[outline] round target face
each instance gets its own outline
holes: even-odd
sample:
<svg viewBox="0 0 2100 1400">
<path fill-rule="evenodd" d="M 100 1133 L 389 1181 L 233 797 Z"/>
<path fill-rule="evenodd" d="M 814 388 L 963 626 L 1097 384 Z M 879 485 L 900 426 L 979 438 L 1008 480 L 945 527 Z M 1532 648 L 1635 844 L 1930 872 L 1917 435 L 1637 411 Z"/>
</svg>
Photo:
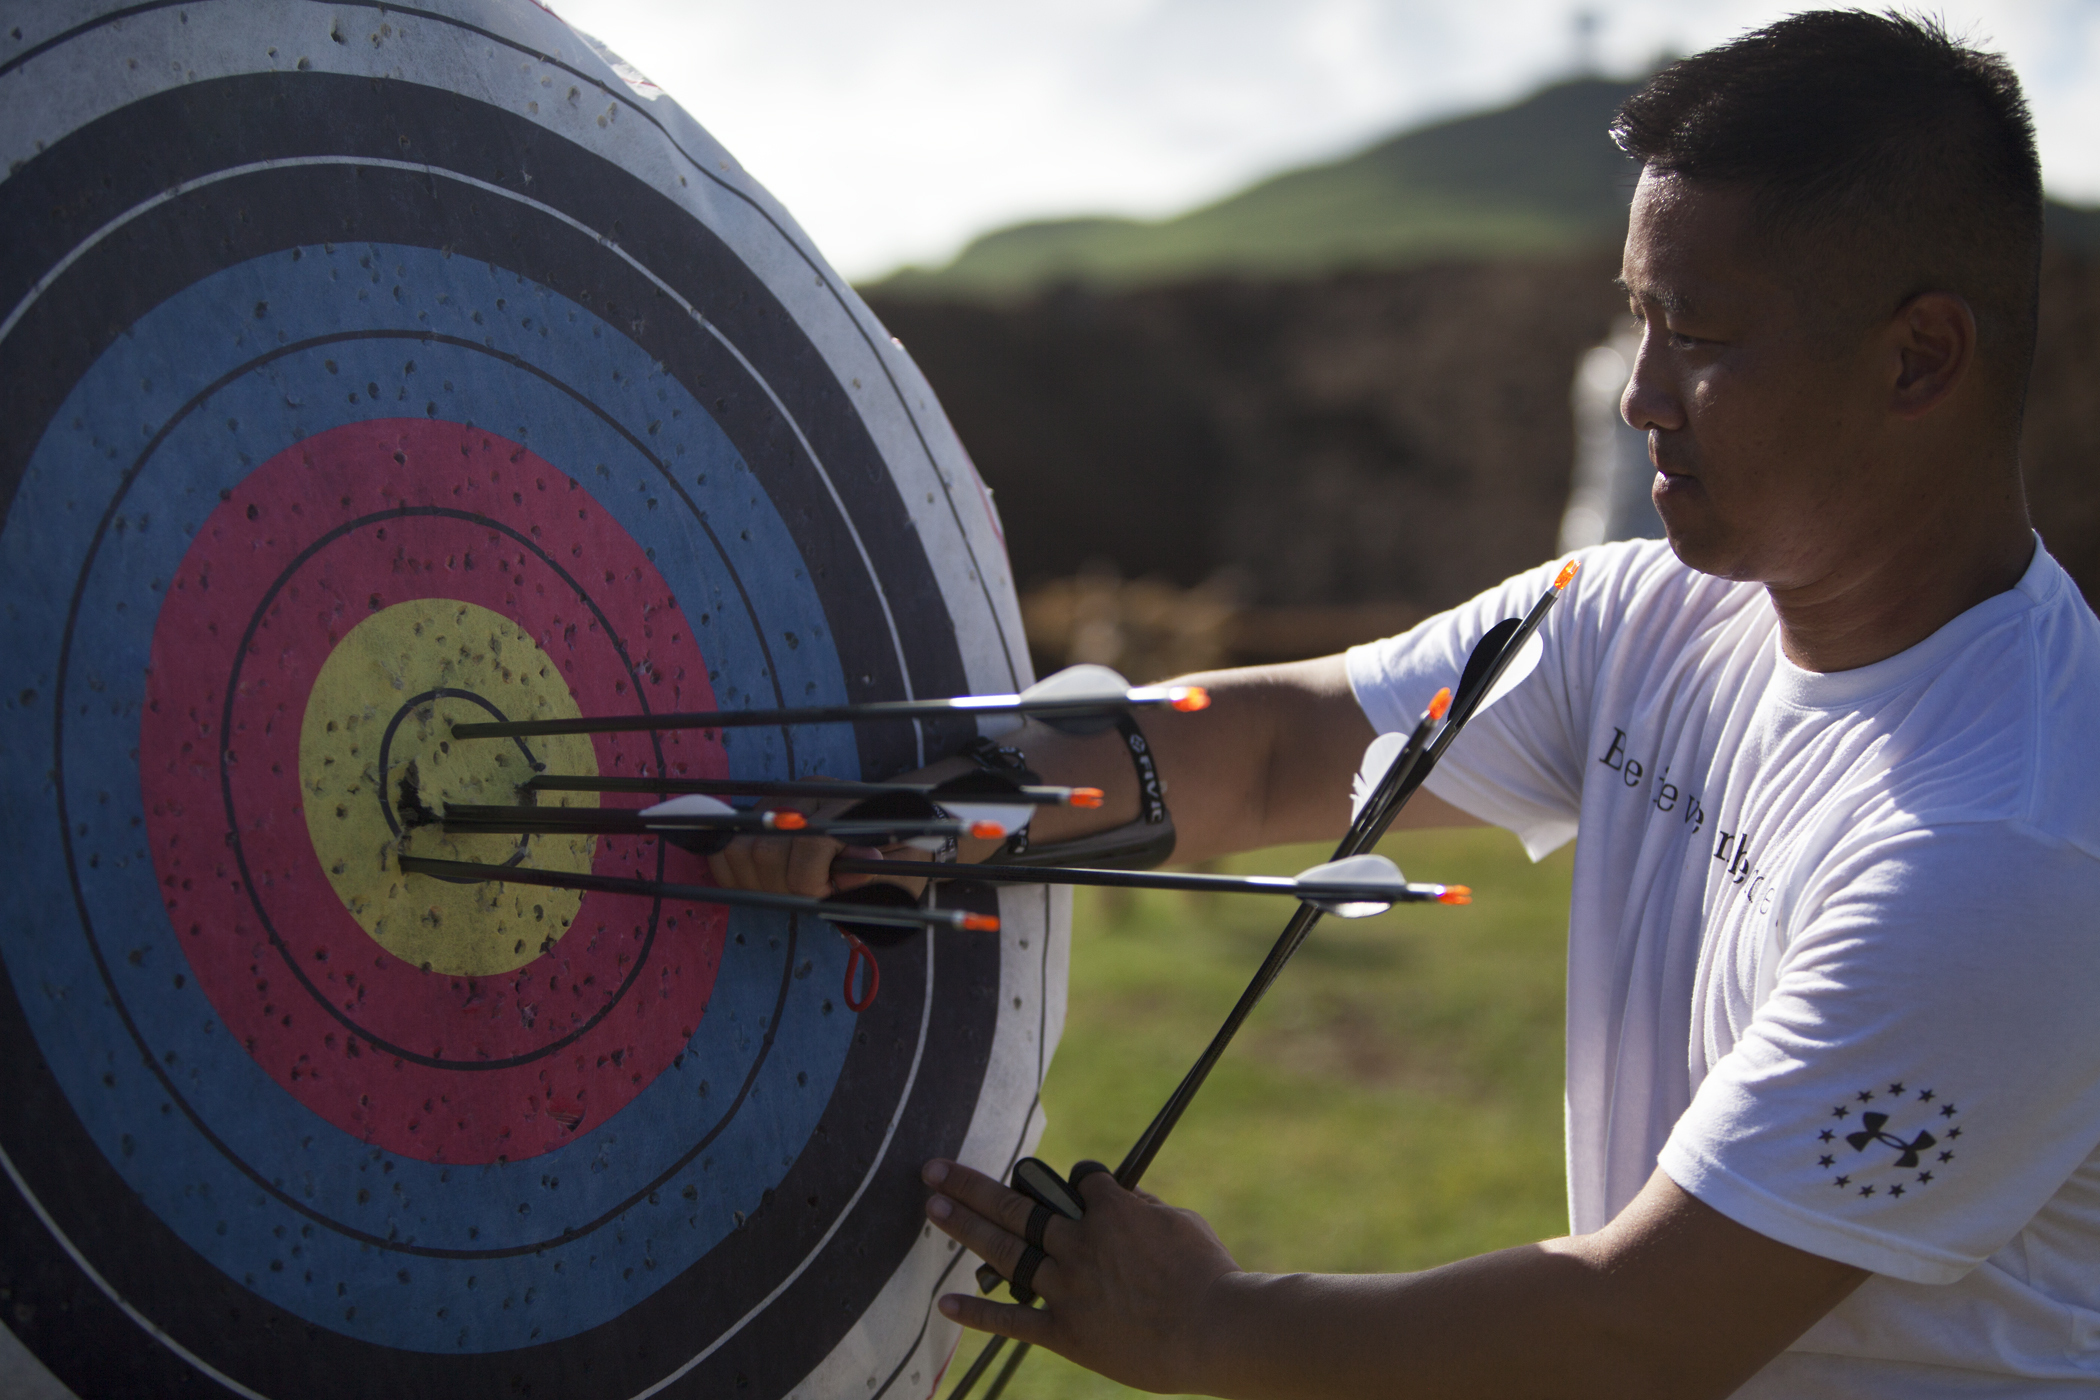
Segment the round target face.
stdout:
<svg viewBox="0 0 2100 1400">
<path fill-rule="evenodd" d="M 459 740 L 454 722 L 843 703 L 1017 687 L 1030 678 L 990 502 L 911 364 L 735 162 L 635 74 L 528 4 L 420 10 L 286 3 L 50 12 L 0 46 L 0 375 L 11 405 L 0 447 L 0 711 L 10 879 L 0 891 L 0 1207 L 7 1234 L 0 1383 L 31 1376 L 86 1396 L 928 1394 L 956 1338 L 929 1305 L 964 1262 L 922 1224 L 917 1163 L 947 1153 L 1002 1171 L 1040 1129 L 1035 1097 L 1061 1009 L 1064 907 L 1042 890 L 977 895 L 1002 934 L 919 934 L 883 952 L 881 996 L 857 1014 L 842 995 L 848 946 L 823 922 L 694 902 L 402 874 L 403 854 L 705 885 L 706 863 L 648 837 L 447 835 L 427 818 L 448 803 L 518 804 L 528 776 L 886 777 L 952 749 L 967 730 L 889 724 Z M 575 791 L 544 802 L 637 807 L 653 798 Z"/>
</svg>

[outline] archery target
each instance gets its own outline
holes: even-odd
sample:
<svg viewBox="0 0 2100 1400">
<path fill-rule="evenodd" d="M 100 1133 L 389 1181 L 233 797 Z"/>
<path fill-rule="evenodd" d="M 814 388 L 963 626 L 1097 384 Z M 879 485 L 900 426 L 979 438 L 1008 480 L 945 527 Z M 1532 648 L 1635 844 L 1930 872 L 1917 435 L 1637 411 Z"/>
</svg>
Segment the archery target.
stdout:
<svg viewBox="0 0 2100 1400">
<path fill-rule="evenodd" d="M 0 894 L 2 1316 L 25 1347 L 12 1366 L 83 1395 L 927 1394 L 956 1338 L 930 1304 L 963 1262 L 922 1225 L 917 1164 L 940 1153 L 1002 1171 L 1040 1128 L 1035 1096 L 1061 1017 L 1064 903 L 1042 889 L 982 895 L 1002 934 L 919 934 L 884 953 L 881 997 L 857 1015 L 841 996 L 847 946 L 826 924 L 705 904 L 401 875 L 400 853 L 705 884 L 705 862 L 648 838 L 448 836 L 414 816 L 437 802 L 513 803 L 527 774 L 886 777 L 966 738 L 958 726 L 816 726 L 456 741 L 451 722 L 843 702 L 1012 689 L 1030 680 L 996 516 L 920 376 L 789 220 L 695 124 L 628 69 L 529 4 L 426 7 L 207 2 L 110 8 L 14 4 L 0 40 L 0 377 L 9 398 L 0 443 L 0 738 L 11 877 Z M 549 802 L 640 806 L 643 796 L 562 794 Z"/>
</svg>

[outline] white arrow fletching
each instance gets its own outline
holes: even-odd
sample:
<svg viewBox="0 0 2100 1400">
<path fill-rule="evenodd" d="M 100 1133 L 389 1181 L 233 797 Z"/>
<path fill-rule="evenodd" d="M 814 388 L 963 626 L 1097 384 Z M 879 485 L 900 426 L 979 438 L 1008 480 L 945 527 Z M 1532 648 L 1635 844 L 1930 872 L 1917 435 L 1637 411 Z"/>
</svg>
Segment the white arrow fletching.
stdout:
<svg viewBox="0 0 2100 1400">
<path fill-rule="evenodd" d="M 1495 684 L 1486 694 L 1475 713 L 1483 711 L 1496 704 L 1530 676 L 1537 668 L 1543 655 L 1543 637 L 1535 631 L 1526 641 Z"/>
<path fill-rule="evenodd" d="M 1126 677 L 1108 667 L 1083 663 L 1055 673 L 1020 692 L 1020 698 L 1100 699 L 1105 702 L 1122 701 L 1131 687 Z M 978 732 L 987 738 L 1001 739 L 1021 729 L 1025 721 L 1019 714 L 989 714 L 978 716 Z"/>
<path fill-rule="evenodd" d="M 1351 919 L 1370 917 L 1386 912 L 1392 907 L 1390 903 L 1353 900 L 1332 900 L 1309 898 L 1308 901 L 1325 912 L 1340 918 Z"/>
<path fill-rule="evenodd" d="M 732 806 L 713 797 L 702 794 L 690 794 L 676 797 L 643 809 L 640 814 L 644 817 L 674 817 L 733 816 L 737 814 Z"/>
<path fill-rule="evenodd" d="M 940 807 L 958 820 L 972 824 L 986 822 L 997 824 L 1007 836 L 1025 827 L 1034 815 L 1035 807 L 1026 805 L 941 802 Z"/>
<path fill-rule="evenodd" d="M 1405 744 L 1408 735 L 1402 733 L 1386 733 L 1378 736 L 1366 750 L 1363 761 L 1352 787 L 1352 821 L 1360 815 L 1364 806 Z"/>
<path fill-rule="evenodd" d="M 1361 814 L 1364 805 L 1406 742 L 1404 733 L 1386 733 L 1380 735 L 1367 747 L 1361 767 L 1352 784 L 1352 821 Z M 1526 641 L 1474 711 L 1475 716 L 1498 703 L 1535 672 L 1543 656 L 1543 638 L 1535 631 Z"/>
<path fill-rule="evenodd" d="M 1366 853 L 1321 865 L 1302 872 L 1296 877 L 1301 896 L 1325 911 L 1344 918 L 1361 918 L 1385 912 L 1407 892 L 1407 882 L 1399 868 L 1386 856 Z M 1346 890 L 1353 898 L 1328 900 L 1318 897 L 1322 886 Z M 1384 901 L 1365 900 L 1361 896 L 1367 890 L 1382 888 L 1391 890 L 1392 898 Z"/>
<path fill-rule="evenodd" d="M 1100 700 L 1104 702 L 1121 702 L 1131 688 L 1130 682 L 1121 674 L 1109 667 L 1089 664 L 1068 667 L 1019 692 L 1024 700 L 1056 699 L 1061 700 Z"/>
<path fill-rule="evenodd" d="M 1405 877 L 1395 863 L 1386 856 L 1373 853 L 1365 853 L 1330 862 L 1301 871 L 1295 878 L 1301 883 L 1324 884 L 1344 884 L 1352 886 L 1390 885 L 1397 891 L 1404 891 L 1406 884 Z"/>
</svg>

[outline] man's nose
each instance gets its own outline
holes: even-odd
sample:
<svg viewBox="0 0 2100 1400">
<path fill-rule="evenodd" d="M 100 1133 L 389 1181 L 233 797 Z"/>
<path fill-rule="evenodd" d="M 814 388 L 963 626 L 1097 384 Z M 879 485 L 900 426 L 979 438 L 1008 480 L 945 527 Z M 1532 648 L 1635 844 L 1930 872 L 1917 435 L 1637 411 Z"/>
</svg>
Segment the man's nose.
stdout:
<svg viewBox="0 0 2100 1400">
<path fill-rule="evenodd" d="M 1633 428 L 1643 431 L 1654 429 L 1669 431 L 1683 427 L 1685 421 L 1682 403 L 1675 386 L 1666 373 L 1655 345 L 1656 335 L 1651 330 L 1644 332 L 1620 405 L 1622 417 Z"/>
</svg>

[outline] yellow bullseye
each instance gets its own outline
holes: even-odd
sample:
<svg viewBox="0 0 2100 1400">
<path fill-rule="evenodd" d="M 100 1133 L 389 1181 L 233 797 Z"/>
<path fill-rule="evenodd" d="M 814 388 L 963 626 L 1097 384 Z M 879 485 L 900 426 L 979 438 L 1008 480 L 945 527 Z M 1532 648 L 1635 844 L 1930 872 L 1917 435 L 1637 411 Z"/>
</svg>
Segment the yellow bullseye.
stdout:
<svg viewBox="0 0 2100 1400">
<path fill-rule="evenodd" d="M 557 667 L 519 626 L 494 611 L 456 600 L 422 599 L 390 606 L 364 619 L 335 647 L 319 672 L 303 714 L 299 764 L 305 819 L 314 849 L 345 908 L 382 948 L 413 965 L 445 975 L 492 976 L 520 967 L 554 945 L 577 915 L 579 891 L 455 883 L 400 874 L 396 852 L 581 873 L 590 870 L 596 841 L 586 836 L 450 836 L 418 819 L 451 803 L 510 805 L 526 802 L 519 787 L 539 766 L 564 774 L 596 775 L 596 756 L 588 736 L 564 736 L 528 741 L 451 741 L 452 722 L 574 718 L 580 713 Z M 562 793 L 544 805 L 597 806 L 593 794 Z"/>
</svg>

